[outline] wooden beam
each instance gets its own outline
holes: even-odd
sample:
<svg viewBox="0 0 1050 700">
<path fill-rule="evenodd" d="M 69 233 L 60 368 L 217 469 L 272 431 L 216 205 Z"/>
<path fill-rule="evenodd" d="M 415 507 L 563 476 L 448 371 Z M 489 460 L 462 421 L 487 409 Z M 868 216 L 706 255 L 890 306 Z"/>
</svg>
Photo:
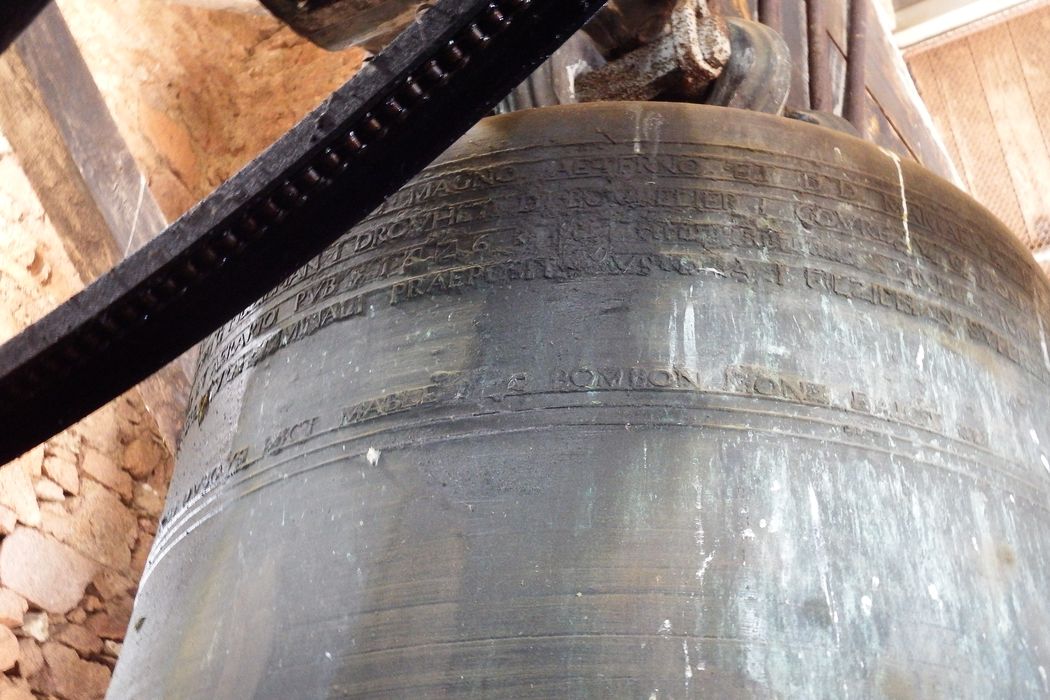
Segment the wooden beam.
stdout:
<svg viewBox="0 0 1050 700">
<path fill-rule="evenodd" d="M 257 0 L 169 0 L 172 4 L 187 5 L 209 10 L 230 11 L 260 15 L 270 14 L 263 5 Z"/>
<path fill-rule="evenodd" d="M 83 282 L 88 284 L 165 228 L 165 220 L 107 108 L 57 6 L 51 4 L 37 18 L 0 57 L 0 130 L 12 147 Z M 189 359 L 173 365 L 140 386 L 140 393 L 170 449 L 174 450 L 188 397 Z"/>
</svg>

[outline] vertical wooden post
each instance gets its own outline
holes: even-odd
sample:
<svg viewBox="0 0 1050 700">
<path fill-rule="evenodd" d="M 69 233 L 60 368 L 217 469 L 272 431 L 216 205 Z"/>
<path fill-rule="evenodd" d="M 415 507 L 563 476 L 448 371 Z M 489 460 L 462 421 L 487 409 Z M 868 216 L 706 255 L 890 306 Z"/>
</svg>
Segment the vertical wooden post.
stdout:
<svg viewBox="0 0 1050 700">
<path fill-rule="evenodd" d="M 843 115 L 859 132 L 864 133 L 866 86 L 866 72 L 868 19 L 869 5 L 868 0 L 850 0 L 848 26 L 847 61 L 845 94 L 844 98 Z"/>
<path fill-rule="evenodd" d="M 768 26 L 779 34 L 783 34 L 783 21 L 781 0 L 758 0 L 758 13 L 759 21 Z"/>
<path fill-rule="evenodd" d="M 833 107 L 830 73 L 830 62 L 828 50 L 828 35 L 826 23 L 826 9 L 824 0 L 806 0 L 810 102 L 811 109 L 821 111 L 831 111 Z"/>
</svg>

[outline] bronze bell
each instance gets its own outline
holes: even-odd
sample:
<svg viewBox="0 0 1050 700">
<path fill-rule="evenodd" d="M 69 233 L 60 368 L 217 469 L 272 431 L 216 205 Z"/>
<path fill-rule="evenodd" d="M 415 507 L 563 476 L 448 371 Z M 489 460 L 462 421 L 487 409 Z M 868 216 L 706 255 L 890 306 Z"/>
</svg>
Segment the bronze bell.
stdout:
<svg viewBox="0 0 1050 700">
<path fill-rule="evenodd" d="M 1023 697 L 1044 693 L 1050 664 L 1050 522 L 1047 493 L 1050 476 L 1050 289 L 1026 250 L 986 210 L 946 182 L 861 140 L 823 128 L 757 113 L 684 104 L 603 103 L 521 112 L 487 119 L 370 219 L 214 336 L 203 347 L 190 423 L 110 695 L 114 698 L 352 698 Z"/>
</svg>

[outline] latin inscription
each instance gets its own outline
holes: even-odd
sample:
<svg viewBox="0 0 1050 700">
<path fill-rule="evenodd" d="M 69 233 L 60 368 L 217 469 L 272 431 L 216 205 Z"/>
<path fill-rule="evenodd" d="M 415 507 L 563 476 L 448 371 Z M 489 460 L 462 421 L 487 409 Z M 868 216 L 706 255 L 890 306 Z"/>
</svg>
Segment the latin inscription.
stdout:
<svg viewBox="0 0 1050 700">
<path fill-rule="evenodd" d="M 441 400 L 440 387 L 435 384 L 423 387 L 405 390 L 389 394 L 373 399 L 358 403 L 344 409 L 339 423 L 341 427 L 355 425 L 373 419 L 383 417 L 435 403 Z"/>
<path fill-rule="evenodd" d="M 580 367 L 569 370 L 560 369 L 552 371 L 550 385 L 555 391 L 649 390 L 700 390 L 696 371 L 677 366 L 652 367 L 636 366 L 634 367 Z"/>
<path fill-rule="evenodd" d="M 188 414 L 187 425 L 202 421 L 210 405 L 211 398 L 224 386 L 281 349 L 312 335 L 337 322 L 362 315 L 364 311 L 364 300 L 361 296 L 338 301 L 299 318 L 289 326 L 284 327 L 269 335 L 261 342 L 251 347 L 248 352 L 239 356 L 235 361 L 224 364 L 217 362 L 200 366 L 194 385 L 193 399 Z"/>
<path fill-rule="evenodd" d="M 536 161 L 476 167 L 459 163 L 434 168 L 386 201 L 374 217 L 311 261 L 202 344 L 193 417 L 202 420 L 213 397 L 232 380 L 286 348 L 330 326 L 390 307 L 491 286 L 541 280 L 554 283 L 601 275 L 692 277 L 714 284 L 804 290 L 816 297 L 846 300 L 915 319 L 985 348 L 1046 379 L 1031 317 L 1020 312 L 1045 295 L 1022 256 L 1007 242 L 984 234 L 960 213 L 918 194 L 908 200 L 909 241 L 905 240 L 897 184 L 807 161 L 752 152 L 705 145 L 679 154 L 667 143 L 658 156 L 625 152 L 594 155 L 556 151 Z M 592 362 L 554 369 L 509 371 L 493 383 L 461 377 L 359 399 L 331 415 L 315 416 L 275 430 L 258 445 L 242 447 L 205 474 L 164 513 L 162 528 L 200 496 L 275 456 L 333 430 L 352 430 L 378 419 L 459 401 L 511 410 L 538 395 L 630 391 L 675 392 L 675 401 L 688 402 L 690 394 L 732 395 L 847 411 L 948 435 L 977 447 L 989 446 L 988 429 L 973 418 L 952 426 L 935 406 L 899 400 L 766 367 L 743 365 L 719 368 L 650 363 L 621 366 Z M 850 424 L 850 431 L 878 432 Z"/>
<path fill-rule="evenodd" d="M 216 392 L 262 360 L 334 323 L 362 316 L 369 304 L 392 305 L 518 281 L 565 281 L 588 275 L 673 275 L 704 276 L 758 286 L 769 284 L 804 288 L 923 320 L 983 346 L 1040 377 L 1047 373 L 1033 358 L 1037 340 L 1031 319 L 1016 312 L 1031 305 L 1031 278 L 1023 270 L 1016 279 L 1006 276 L 1024 268 L 1011 246 L 976 232 L 937 202 L 909 202 L 912 252 L 926 264 L 901 261 L 908 249 L 899 220 L 901 204 L 893 188 L 853 174 L 836 174 L 832 168 L 794 167 L 790 158 L 763 162 L 735 157 L 733 149 L 705 147 L 711 154 L 689 154 L 573 156 L 479 168 L 438 168 L 386 202 L 379 213 L 273 290 L 258 306 L 228 324 L 203 344 L 194 394 L 194 418 L 202 418 Z M 640 207 L 672 214 L 604 219 Z M 540 177 L 562 186 L 523 187 Z M 813 201 L 792 201 L 784 193 L 804 192 Z M 828 238 L 822 231 L 837 231 L 850 239 Z M 813 265 L 819 260 L 849 269 Z M 1001 265 L 999 272 L 987 267 L 988 259 Z M 648 183 L 623 181 L 654 176 Z"/>
<path fill-rule="evenodd" d="M 313 435 L 320 417 L 313 417 L 282 429 L 266 438 L 262 452 L 264 456 L 279 454 L 288 446 L 305 440 Z"/>
<path fill-rule="evenodd" d="M 336 430 L 357 428 L 378 419 L 395 416 L 426 407 L 462 405 L 474 416 L 518 409 L 520 402 L 556 394 L 585 393 L 600 396 L 604 392 L 669 392 L 676 395 L 676 405 L 690 406 L 688 395 L 730 395 L 783 402 L 805 407 L 848 411 L 949 437 L 983 449 L 989 446 L 988 430 L 972 419 L 952 426 L 935 407 L 825 382 L 775 368 L 753 365 L 732 365 L 717 373 L 706 367 L 690 367 L 677 364 L 648 363 L 620 366 L 597 362 L 539 372 L 525 370 L 508 372 L 491 378 L 487 368 L 465 373 L 437 373 L 429 384 L 366 398 L 341 408 L 336 415 L 312 416 L 271 432 L 259 447 L 242 447 L 205 474 L 172 505 L 162 519 L 162 528 L 200 496 L 259 464 L 263 460 L 305 444 L 318 435 Z M 881 438 L 883 431 L 850 422 L 842 428 L 854 437 Z M 601 399 L 589 399 L 586 405 L 601 406 Z M 965 406 L 963 412 L 974 413 Z"/>
<path fill-rule="evenodd" d="M 804 404 L 827 406 L 831 403 L 829 387 L 791 374 L 779 373 L 765 368 L 750 366 L 732 366 L 725 371 L 725 385 L 727 391 L 755 396 L 777 398 Z"/>
<path fill-rule="evenodd" d="M 855 411 L 889 419 L 931 430 L 940 429 L 942 425 L 942 418 L 940 414 L 931 408 L 890 399 L 882 399 L 874 398 L 866 392 L 854 390 L 850 392 L 849 401 L 849 408 Z"/>
<path fill-rule="evenodd" d="M 244 447 L 234 452 L 225 460 L 208 471 L 184 493 L 177 500 L 174 505 L 169 506 L 159 519 L 158 534 L 165 529 L 167 525 L 194 501 L 205 494 L 225 484 L 234 476 L 247 470 L 253 464 L 249 458 L 250 448 Z"/>
<path fill-rule="evenodd" d="M 743 198 L 733 193 L 682 187 L 639 186 L 623 187 L 567 188 L 521 195 L 517 213 L 523 214 L 556 210 L 606 210 L 611 207 L 630 206 L 661 207 L 711 212 L 745 212 Z"/>
</svg>

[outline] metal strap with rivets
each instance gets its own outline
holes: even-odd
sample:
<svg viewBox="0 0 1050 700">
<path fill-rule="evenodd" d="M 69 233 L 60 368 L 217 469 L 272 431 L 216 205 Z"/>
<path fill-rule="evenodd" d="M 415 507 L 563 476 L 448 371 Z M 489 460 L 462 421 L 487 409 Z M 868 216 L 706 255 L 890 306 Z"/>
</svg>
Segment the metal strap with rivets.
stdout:
<svg viewBox="0 0 1050 700">
<path fill-rule="evenodd" d="M 0 464 L 61 430 L 139 382 L 217 329 L 368 215 L 473 125 L 605 3 L 601 0 L 440 0 L 354 77 L 265 152 L 133 256 L 0 348 Z"/>
</svg>

